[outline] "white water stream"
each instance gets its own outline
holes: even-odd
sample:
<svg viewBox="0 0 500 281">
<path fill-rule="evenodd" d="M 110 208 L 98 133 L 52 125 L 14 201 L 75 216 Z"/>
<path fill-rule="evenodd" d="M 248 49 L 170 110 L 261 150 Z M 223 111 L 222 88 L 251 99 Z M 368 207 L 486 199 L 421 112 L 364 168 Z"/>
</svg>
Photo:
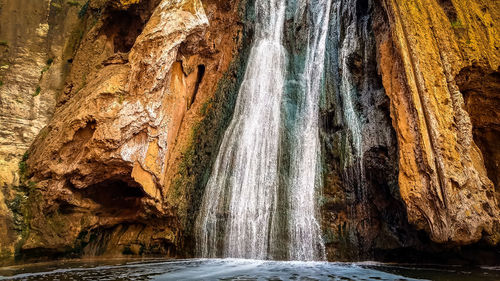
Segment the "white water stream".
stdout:
<svg viewBox="0 0 500 281">
<path fill-rule="evenodd" d="M 310 22 L 306 58 L 303 73 L 299 82 L 305 93 L 297 101 L 297 116 L 293 128 L 293 137 L 288 148 L 283 146 L 280 139 L 283 122 L 281 107 L 285 83 L 287 56 L 283 40 L 284 36 L 286 0 L 255 0 L 256 17 L 255 33 L 245 74 L 237 99 L 233 118 L 225 133 L 210 177 L 208 181 L 195 227 L 199 254 L 203 257 L 221 257 L 264 259 L 270 258 L 270 248 L 274 245 L 285 245 L 288 250 L 288 258 L 294 260 L 318 260 L 324 258 L 324 248 L 318 221 L 317 198 L 320 182 L 319 102 L 322 86 L 326 36 L 328 29 L 331 0 L 312 1 L 307 7 L 302 0 L 297 9 L 309 8 Z M 279 213 L 286 213 L 288 223 L 285 241 L 274 241 L 280 236 L 273 234 L 273 224 L 281 223 Z M 280 180 L 280 153 L 290 156 L 287 177 L 284 181 Z M 287 200 L 287 204 L 279 204 L 278 200 Z M 286 210 L 278 210 L 278 206 L 286 206 Z M 286 198 L 281 198 L 278 194 L 286 194 Z M 295 13 L 303 16 L 308 13 Z"/>
</svg>

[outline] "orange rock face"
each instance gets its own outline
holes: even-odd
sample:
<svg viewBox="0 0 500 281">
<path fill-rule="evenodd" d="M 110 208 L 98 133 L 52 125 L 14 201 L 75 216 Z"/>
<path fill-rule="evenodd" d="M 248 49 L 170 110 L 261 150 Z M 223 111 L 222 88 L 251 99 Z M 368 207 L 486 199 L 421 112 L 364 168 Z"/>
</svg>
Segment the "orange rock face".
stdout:
<svg viewBox="0 0 500 281">
<path fill-rule="evenodd" d="M 421 0 L 411 1 L 385 0 L 380 2 L 382 10 L 377 18 L 375 33 L 378 41 L 379 65 L 385 89 L 391 101 L 391 114 L 398 139 L 400 159 L 399 187 L 407 208 L 409 222 L 427 231 L 434 242 L 445 243 L 468 244 L 484 238 L 494 245 L 499 239 L 499 210 L 494 186 L 488 176 L 482 159 L 492 155 L 483 155 L 474 141 L 473 132 L 475 113 L 465 107 L 460 87 L 465 84 L 456 78 L 463 69 L 474 66 L 497 76 L 500 59 L 500 46 L 498 21 L 500 10 L 497 1 L 453 1 Z M 468 104 L 473 104 L 474 97 L 470 95 Z"/>
<path fill-rule="evenodd" d="M 37 185 L 30 193 L 26 209 L 32 215 L 27 227 L 32 230 L 23 235 L 22 251 L 29 258 L 32 250 L 42 248 L 61 253 L 84 243 L 83 254 L 119 254 L 134 243 L 141 245 L 141 253 L 159 253 L 175 255 L 173 245 L 180 244 L 179 232 L 183 229 L 185 220 L 177 209 L 186 209 L 185 194 L 173 199 L 168 189 L 177 168 L 169 166 L 179 164 L 183 152 L 192 141 L 192 128 L 202 119 L 201 108 L 214 94 L 217 83 L 227 69 L 239 46 L 238 33 L 242 26 L 234 23 L 238 20 L 238 4 L 228 5 L 214 1 L 207 1 L 204 8 L 199 0 L 187 0 L 174 2 L 143 1 L 142 5 L 107 5 L 93 2 L 94 8 L 105 12 L 95 25 L 89 27 L 76 53 L 64 93 L 59 97 L 56 111 L 48 127 L 38 136 L 29 152 L 29 180 Z M 110 235 L 116 238 L 108 246 L 92 245 L 95 235 Z M 32 196 L 38 196 L 44 200 L 32 200 Z M 144 232 L 157 238 L 152 240 Z M 130 31 L 126 30 L 129 25 L 134 27 Z M 208 17 L 213 24 L 209 28 Z"/>
</svg>

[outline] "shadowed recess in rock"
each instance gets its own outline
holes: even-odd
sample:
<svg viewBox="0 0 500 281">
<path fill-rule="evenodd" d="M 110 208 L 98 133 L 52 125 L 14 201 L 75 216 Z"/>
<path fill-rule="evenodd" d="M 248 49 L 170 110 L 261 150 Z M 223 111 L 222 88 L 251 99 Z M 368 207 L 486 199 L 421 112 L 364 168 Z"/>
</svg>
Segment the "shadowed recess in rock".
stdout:
<svg viewBox="0 0 500 281">
<path fill-rule="evenodd" d="M 497 193 L 499 192 L 500 176 L 500 115 L 499 111 L 500 105 L 500 72 L 496 71 L 489 71 L 477 66 L 473 66 L 462 69 L 456 78 L 457 83 L 464 97 L 465 107 L 470 116 L 473 128 L 474 141 L 481 150 L 489 179 L 495 184 Z"/>
<path fill-rule="evenodd" d="M 96 211 L 97 215 L 104 216 L 109 216 L 113 215 L 118 216 L 129 216 L 138 215 L 136 214 L 141 208 L 141 200 L 145 195 L 145 194 L 140 185 L 130 180 L 126 182 L 120 179 L 111 179 L 92 185 L 83 189 L 72 189 L 83 197 L 91 200 L 100 205 L 100 206 Z"/>
</svg>

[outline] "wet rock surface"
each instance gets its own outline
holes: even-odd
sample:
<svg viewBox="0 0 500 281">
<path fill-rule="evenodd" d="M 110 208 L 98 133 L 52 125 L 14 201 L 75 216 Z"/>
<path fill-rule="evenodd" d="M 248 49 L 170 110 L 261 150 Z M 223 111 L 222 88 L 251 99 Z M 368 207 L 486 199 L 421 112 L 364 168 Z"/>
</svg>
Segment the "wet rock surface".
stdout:
<svg viewBox="0 0 500 281">
<path fill-rule="evenodd" d="M 404 207 L 399 195 L 397 175 L 398 171 L 397 142 L 389 114 L 389 100 L 383 88 L 381 78 L 377 70 L 375 39 L 372 26 L 373 3 L 369 1 L 339 1 L 334 6 L 329 39 L 329 54 L 326 79 L 326 89 L 321 117 L 323 123 L 321 133 L 323 140 L 325 180 L 324 184 L 322 214 L 329 259 L 362 259 L 372 257 L 376 249 L 388 249 L 400 247 L 411 241 L 412 237 L 408 232 Z"/>
</svg>

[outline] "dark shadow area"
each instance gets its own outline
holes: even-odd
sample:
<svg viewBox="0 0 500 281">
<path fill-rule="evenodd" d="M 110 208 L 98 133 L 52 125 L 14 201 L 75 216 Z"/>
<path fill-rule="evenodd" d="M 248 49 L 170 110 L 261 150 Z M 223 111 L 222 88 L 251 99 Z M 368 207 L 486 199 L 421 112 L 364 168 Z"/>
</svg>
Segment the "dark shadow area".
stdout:
<svg viewBox="0 0 500 281">
<path fill-rule="evenodd" d="M 457 22 L 457 11 L 454 5 L 452 0 L 438 0 L 439 3 L 451 23 L 453 24 Z"/>
<path fill-rule="evenodd" d="M 104 26 L 104 32 L 109 39 L 110 37 L 113 42 L 114 50 L 115 53 L 120 52 L 125 53 L 129 52 L 134 44 L 136 39 L 142 31 L 145 23 L 141 19 L 139 15 L 135 14 L 131 11 L 112 11 L 107 15 Z"/>
<path fill-rule="evenodd" d="M 369 0 L 360 0 L 356 2 L 356 12 L 357 18 L 360 18 L 369 15 L 370 9 L 370 5 Z"/>
<path fill-rule="evenodd" d="M 461 70 L 456 79 L 457 84 L 464 98 L 466 111 L 469 113 L 473 127 L 473 133 L 474 141 L 481 150 L 489 179 L 493 181 L 497 190 L 500 182 L 500 85 L 500 72 L 486 70 L 476 66 L 471 66 Z"/>
<path fill-rule="evenodd" d="M 90 186 L 84 189 L 73 189 L 73 191 L 79 194 L 84 198 L 88 198 L 101 206 L 95 211 L 95 215 L 100 216 L 118 216 L 123 217 L 132 216 L 136 216 L 142 207 L 141 200 L 146 195 L 140 186 L 131 180 L 125 181 L 121 179 L 110 179 Z"/>
<path fill-rule="evenodd" d="M 73 142 L 76 142 L 81 144 L 82 145 L 86 143 L 92 138 L 94 133 L 96 129 L 97 124 L 95 120 L 92 120 L 87 122 L 85 126 L 81 128 L 76 131 L 73 137 Z"/>
<path fill-rule="evenodd" d="M 134 44 L 137 38 L 141 33 L 156 7 L 160 1 L 158 0 L 145 0 L 131 6 L 125 10 L 116 9 L 111 1 L 103 13 L 103 29 L 101 30 L 113 43 L 115 53 L 126 53 L 130 51 Z"/>
<path fill-rule="evenodd" d="M 198 65 L 197 77 L 194 90 L 192 95 L 191 98 L 188 108 L 193 104 L 196 98 L 199 88 L 204 76 L 205 72 L 205 66 L 203 65 Z"/>
</svg>

